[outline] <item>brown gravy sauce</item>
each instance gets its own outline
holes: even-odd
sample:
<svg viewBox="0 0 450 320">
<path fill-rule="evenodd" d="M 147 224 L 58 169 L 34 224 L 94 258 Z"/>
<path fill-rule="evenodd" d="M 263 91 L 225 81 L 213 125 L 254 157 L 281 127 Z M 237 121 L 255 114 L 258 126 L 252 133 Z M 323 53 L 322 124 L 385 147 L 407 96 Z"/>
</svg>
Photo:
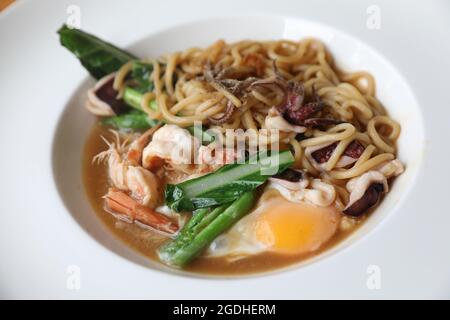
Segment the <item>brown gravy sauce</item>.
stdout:
<svg viewBox="0 0 450 320">
<path fill-rule="evenodd" d="M 82 160 L 83 180 L 84 185 L 87 196 L 97 216 L 111 231 L 116 236 L 130 247 L 147 257 L 155 261 L 159 261 L 155 250 L 166 240 L 161 237 L 150 230 L 145 230 L 134 224 L 129 224 L 118 220 L 104 210 L 104 205 L 102 197 L 107 191 L 109 185 L 106 165 L 92 162 L 93 157 L 100 152 L 105 150 L 106 146 L 100 135 L 110 138 L 110 134 L 105 127 L 98 125 L 94 125 L 87 139 Z M 272 253 L 264 253 L 257 255 L 251 256 L 232 262 L 223 257 L 218 258 L 204 257 L 199 257 L 185 268 L 186 271 L 207 274 L 236 275 L 263 272 L 291 265 L 316 255 L 331 248 L 345 238 L 358 227 L 346 231 L 338 230 L 331 240 L 320 248 L 320 250 L 312 253 L 294 256 L 288 256 Z"/>
</svg>

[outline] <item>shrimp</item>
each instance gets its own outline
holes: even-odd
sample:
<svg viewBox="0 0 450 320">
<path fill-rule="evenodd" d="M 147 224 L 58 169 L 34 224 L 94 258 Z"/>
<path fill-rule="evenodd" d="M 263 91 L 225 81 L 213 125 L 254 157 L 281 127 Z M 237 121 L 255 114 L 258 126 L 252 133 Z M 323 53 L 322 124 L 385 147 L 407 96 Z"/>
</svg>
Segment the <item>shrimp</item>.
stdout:
<svg viewBox="0 0 450 320">
<path fill-rule="evenodd" d="M 130 145 L 128 149 L 126 158 L 129 164 L 137 166 L 142 164 L 142 156 L 143 150 L 148 144 L 150 140 L 153 135 L 161 126 L 161 124 L 159 124 L 149 129 L 135 140 Z"/>
<path fill-rule="evenodd" d="M 109 188 L 108 192 L 104 197 L 107 210 L 119 219 L 130 223 L 134 222 L 140 224 L 151 227 L 157 230 L 171 234 L 175 233 L 179 228 L 177 224 L 172 221 L 167 217 L 151 208 L 141 205 L 128 195 L 126 193 L 115 188 Z"/>
<path fill-rule="evenodd" d="M 238 154 L 234 148 L 226 148 L 218 147 L 217 149 L 213 143 L 207 146 L 200 146 L 198 153 L 198 161 L 200 164 L 204 164 L 217 167 L 220 167 L 226 164 L 230 164 L 235 162 L 238 158 Z"/>
<path fill-rule="evenodd" d="M 105 142 L 108 146 L 108 150 L 102 152 L 95 156 L 93 160 L 99 162 L 107 160 L 109 177 L 112 184 L 118 189 L 130 192 L 132 197 L 137 200 L 140 204 L 145 206 L 154 207 L 159 203 L 161 194 L 160 186 L 160 182 L 157 176 L 151 172 L 139 166 L 131 165 L 129 163 L 124 155 L 128 143 L 128 139 L 124 139 L 121 143 L 118 131 L 110 130 L 114 135 L 116 140 L 115 142 L 111 142 L 102 137 Z M 133 161 L 137 159 L 133 157 Z"/>
<path fill-rule="evenodd" d="M 150 170 L 154 170 L 162 166 L 166 162 L 172 165 L 184 165 L 191 166 L 194 162 L 194 155 L 200 147 L 201 144 L 198 138 L 192 136 L 188 130 L 170 124 L 166 124 L 154 133 L 153 139 L 143 150 L 142 162 L 144 167 Z"/>
</svg>

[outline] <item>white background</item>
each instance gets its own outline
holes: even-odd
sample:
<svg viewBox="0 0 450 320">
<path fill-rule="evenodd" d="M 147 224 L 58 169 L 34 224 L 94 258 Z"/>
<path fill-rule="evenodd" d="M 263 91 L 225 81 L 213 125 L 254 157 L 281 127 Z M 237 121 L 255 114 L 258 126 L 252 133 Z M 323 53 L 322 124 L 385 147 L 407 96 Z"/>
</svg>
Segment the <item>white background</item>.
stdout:
<svg viewBox="0 0 450 320">
<path fill-rule="evenodd" d="M 167 1 L 45 1 L 41 0 L 15 4 L 0 15 L 0 258 L 0 298 L 219 298 L 450 298 L 450 233 L 448 139 L 450 132 L 449 118 L 450 26 L 450 1 L 260 1 Z M 322 22 L 353 35 L 375 48 L 397 67 L 413 89 L 424 115 L 427 142 L 426 155 L 417 184 L 398 214 L 381 227 L 384 232 L 375 232 L 342 253 L 298 272 L 283 273 L 266 278 L 218 281 L 180 277 L 154 272 L 121 259 L 92 240 L 68 215 L 58 198 L 51 172 L 50 150 L 55 126 L 61 110 L 72 91 L 86 75 L 78 62 L 60 48 L 56 31 L 67 18 L 66 9 L 69 4 L 79 5 L 82 13 L 82 27 L 121 46 L 125 46 L 159 29 L 200 18 L 232 14 L 259 13 L 293 16 Z M 366 267 L 371 264 L 379 265 L 382 272 L 382 286 L 380 290 L 368 290 Z M 66 269 L 71 263 L 81 267 L 81 290 L 68 290 Z M 370 30 L 366 27 L 367 7 L 374 4 L 381 8 L 381 30 Z M 41 75 L 51 75 L 52 81 L 40 81 Z M 36 113 L 46 114 L 46 121 L 41 123 Z"/>
</svg>

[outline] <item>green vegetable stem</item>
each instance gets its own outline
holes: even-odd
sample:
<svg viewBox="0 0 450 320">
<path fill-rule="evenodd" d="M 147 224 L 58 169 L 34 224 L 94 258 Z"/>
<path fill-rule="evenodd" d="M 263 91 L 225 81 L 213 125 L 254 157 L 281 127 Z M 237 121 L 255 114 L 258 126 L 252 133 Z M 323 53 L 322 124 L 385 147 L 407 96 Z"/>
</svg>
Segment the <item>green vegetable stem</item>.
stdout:
<svg viewBox="0 0 450 320">
<path fill-rule="evenodd" d="M 229 205 L 222 205 L 211 211 L 207 209 L 202 209 L 198 210 L 176 238 L 164 244 L 158 251 L 158 255 L 163 262 L 170 265 L 178 267 L 183 267 L 204 251 L 216 237 L 223 233 L 236 223 L 240 219 L 249 212 L 253 205 L 255 197 L 253 192 L 246 192 Z"/>
</svg>

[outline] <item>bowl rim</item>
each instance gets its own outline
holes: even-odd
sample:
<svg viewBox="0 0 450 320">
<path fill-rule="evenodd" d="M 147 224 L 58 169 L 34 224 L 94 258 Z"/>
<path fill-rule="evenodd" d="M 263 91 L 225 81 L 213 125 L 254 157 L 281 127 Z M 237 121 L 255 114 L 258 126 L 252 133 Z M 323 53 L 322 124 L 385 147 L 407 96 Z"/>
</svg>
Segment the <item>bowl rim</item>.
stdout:
<svg viewBox="0 0 450 320">
<path fill-rule="evenodd" d="M 203 279 L 209 281 L 224 280 L 247 279 L 273 276 L 278 274 L 301 270 L 315 266 L 341 253 L 348 251 L 348 249 L 367 240 L 375 231 L 380 229 L 401 206 L 416 183 L 423 161 L 423 157 L 420 157 L 416 170 L 410 179 L 410 183 L 407 188 L 403 190 L 401 198 L 396 204 L 387 210 L 389 214 L 387 214 L 361 235 L 358 229 L 348 237 L 319 254 L 297 262 L 279 268 L 252 273 L 235 275 L 221 274 L 207 274 L 170 268 L 162 264 L 155 268 L 143 265 L 135 261 L 131 261 L 120 254 L 114 253 L 120 258 L 153 272 L 177 277 Z M 132 42 L 123 48 L 133 51 L 146 42 L 151 41 L 151 38 L 197 25 L 216 23 L 226 23 L 238 19 L 255 19 L 270 20 L 278 23 L 285 23 L 289 20 L 295 22 L 303 23 L 314 26 L 339 35 L 363 47 L 383 63 L 389 67 L 401 80 L 406 87 L 418 107 L 417 110 L 423 136 L 421 141 L 425 140 L 426 132 L 422 116 L 422 111 L 416 98 L 408 82 L 394 65 L 375 48 L 369 45 L 364 41 L 342 30 L 326 24 L 308 19 L 292 16 L 260 14 L 261 13 L 249 14 L 239 14 L 233 15 L 221 15 L 200 19 L 194 19 L 155 30 L 149 33 L 144 37 Z M 69 97 L 69 101 L 78 89 L 91 78 L 89 75 L 75 88 L 75 90 Z M 54 147 L 55 137 L 57 133 L 57 127 L 56 125 L 53 137 L 52 148 L 52 156 L 55 152 Z M 52 171 L 54 184 L 59 193 L 58 183 L 53 169 Z M 65 204 L 64 204 L 69 214 L 77 225 L 79 223 L 74 217 Z M 64 112 L 67 107 L 67 102 L 59 117 L 58 124 L 63 116 Z M 79 227 L 92 239 L 93 236 L 82 226 Z M 129 249 L 145 257 L 143 254 L 134 249 L 130 248 Z M 282 36 L 279 39 L 291 39 Z M 367 220 L 363 225 L 368 224 Z M 378 208 L 373 211 L 377 212 Z M 93 240 L 98 241 L 95 237 Z M 112 233 L 109 229 L 108 232 Z M 104 248 L 110 250 L 110 248 Z"/>
</svg>

